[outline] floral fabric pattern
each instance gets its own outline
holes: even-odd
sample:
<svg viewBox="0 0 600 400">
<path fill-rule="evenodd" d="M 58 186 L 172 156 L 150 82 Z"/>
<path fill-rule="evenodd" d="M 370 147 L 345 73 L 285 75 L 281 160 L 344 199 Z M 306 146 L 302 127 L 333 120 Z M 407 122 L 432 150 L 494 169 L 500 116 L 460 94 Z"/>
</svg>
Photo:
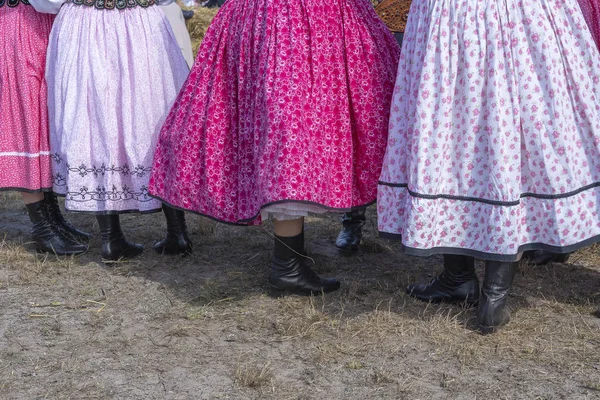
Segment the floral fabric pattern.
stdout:
<svg viewBox="0 0 600 400">
<path fill-rule="evenodd" d="M 49 108 L 54 192 L 65 196 L 65 206 L 70 211 L 94 213 L 148 212 L 161 210 L 161 202 L 149 196 L 148 189 L 152 161 L 160 128 L 189 70 L 166 18 L 158 7 L 139 7 L 116 11 L 109 11 L 67 3 L 60 9 L 50 39 L 47 70 L 50 97 Z"/>
<path fill-rule="evenodd" d="M 0 189 L 34 192 L 51 189 L 51 168 L 47 104 L 47 85 L 44 77 L 48 40 L 54 19 L 53 15 L 39 13 L 25 2 L 0 0 L 0 185 Z"/>
<path fill-rule="evenodd" d="M 561 0 L 525 0 L 502 2 L 490 1 L 414 0 L 408 22 L 393 99 L 389 126 L 390 134 L 379 186 L 379 230 L 385 235 L 400 235 L 408 253 L 422 255 L 441 253 L 471 254 L 489 259 L 514 260 L 519 251 L 537 248 L 560 252 L 571 250 L 597 240 L 600 233 L 600 81 L 600 56 L 577 4 Z"/>
<path fill-rule="evenodd" d="M 288 202 L 321 206 L 326 209 L 345 210 L 373 202 L 376 198 L 377 182 L 386 145 L 389 108 L 400 49 L 393 36 L 377 16 L 369 0 L 229 0 L 223 6 L 209 27 L 190 75 L 161 131 L 150 184 L 150 193 L 175 206 L 231 223 L 259 224 L 261 208 L 275 203 Z"/>
</svg>

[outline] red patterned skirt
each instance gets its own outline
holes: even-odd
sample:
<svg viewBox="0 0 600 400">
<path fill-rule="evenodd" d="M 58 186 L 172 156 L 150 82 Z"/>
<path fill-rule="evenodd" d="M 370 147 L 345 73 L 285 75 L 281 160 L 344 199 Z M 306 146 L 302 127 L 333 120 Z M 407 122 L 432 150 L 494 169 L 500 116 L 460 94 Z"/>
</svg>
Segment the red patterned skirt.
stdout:
<svg viewBox="0 0 600 400">
<path fill-rule="evenodd" d="M 32 6 L 20 3 L 16 7 L 0 6 L 0 172 L 0 190 L 15 190 L 33 192 L 52 189 L 47 106 L 47 88 L 44 75 L 48 40 L 54 16 L 36 12 Z"/>
<path fill-rule="evenodd" d="M 600 48 L 600 0 L 578 0 L 581 9 L 585 19 L 596 45 Z"/>
<path fill-rule="evenodd" d="M 376 14 L 369 0 L 229 0 L 224 4 L 208 29 L 194 66 L 161 131 L 150 184 L 150 193 L 172 205 L 230 223 L 257 224 L 264 209 L 297 215 L 297 211 L 347 210 L 368 204 L 376 200 L 377 184 L 387 140 L 389 109 L 400 50 L 393 36 Z"/>
</svg>

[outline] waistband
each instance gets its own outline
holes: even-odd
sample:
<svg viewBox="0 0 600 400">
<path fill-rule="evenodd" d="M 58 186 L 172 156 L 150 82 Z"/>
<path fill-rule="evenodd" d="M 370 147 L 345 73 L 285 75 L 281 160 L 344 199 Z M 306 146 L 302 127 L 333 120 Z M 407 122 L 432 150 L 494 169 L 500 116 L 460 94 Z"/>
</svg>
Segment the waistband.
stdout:
<svg viewBox="0 0 600 400">
<path fill-rule="evenodd" d="M 67 3 L 71 3 L 75 5 L 80 5 L 84 6 L 93 7 L 99 10 L 110 10 L 115 9 L 122 10 L 127 8 L 131 8 L 140 7 L 145 8 L 156 5 L 156 0 L 67 0 Z"/>
<path fill-rule="evenodd" d="M 7 5 L 9 7 L 15 7 L 19 5 L 19 4 L 30 5 L 29 1 L 27 0 L 0 0 L 0 7 L 2 7 L 5 5 Z"/>
</svg>

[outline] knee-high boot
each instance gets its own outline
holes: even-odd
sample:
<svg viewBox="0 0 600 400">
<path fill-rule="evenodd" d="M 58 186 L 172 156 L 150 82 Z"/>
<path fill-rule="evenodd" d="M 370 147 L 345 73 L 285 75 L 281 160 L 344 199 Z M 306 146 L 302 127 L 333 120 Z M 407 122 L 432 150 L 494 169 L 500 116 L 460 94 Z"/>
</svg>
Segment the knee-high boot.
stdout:
<svg viewBox="0 0 600 400">
<path fill-rule="evenodd" d="M 275 241 L 274 254 L 269 282 L 273 287 L 279 290 L 287 290 L 305 295 L 316 295 L 331 292 L 340 288 L 340 282 L 335 279 L 329 279 L 321 278 L 305 264 L 304 259 L 301 255 L 304 254 L 304 232 L 296 236 L 288 237 L 275 236 Z"/>
<path fill-rule="evenodd" d="M 38 202 L 32 203 L 26 205 L 27 211 L 32 224 L 31 234 L 39 250 L 60 255 L 80 254 L 86 252 L 88 247 L 66 236 L 53 224 L 51 219 L 48 214 L 47 206 L 45 199 Z"/>
<path fill-rule="evenodd" d="M 485 269 L 485 273 L 478 310 L 478 322 L 480 331 L 484 334 L 493 333 L 500 327 L 508 323 L 510 319 L 510 314 L 506 304 L 509 292 L 510 292 L 518 264 L 517 262 L 504 262 L 486 261 Z"/>
<path fill-rule="evenodd" d="M 111 261 L 116 261 L 120 259 L 126 259 L 135 257 L 142 253 L 144 247 L 140 244 L 135 244 L 128 241 L 125 237 L 121 229 L 119 215 L 98 215 L 97 220 L 99 224 L 102 241 L 101 255 L 103 259 Z"/>
<path fill-rule="evenodd" d="M 407 294 L 418 299 L 423 301 L 440 302 L 464 302 L 473 304 L 477 302 L 479 297 L 479 282 L 474 269 L 474 261 L 473 257 L 458 255 L 444 255 L 444 269 L 440 275 L 432 280 L 429 284 L 412 284 L 407 287 Z"/>
<path fill-rule="evenodd" d="M 155 251 L 161 254 L 167 254 L 171 255 L 182 254 L 188 254 L 192 253 L 192 244 L 188 235 L 184 212 L 173 208 L 163 204 L 163 210 L 167 224 L 167 233 L 164 239 L 155 243 L 153 247 Z"/>
</svg>

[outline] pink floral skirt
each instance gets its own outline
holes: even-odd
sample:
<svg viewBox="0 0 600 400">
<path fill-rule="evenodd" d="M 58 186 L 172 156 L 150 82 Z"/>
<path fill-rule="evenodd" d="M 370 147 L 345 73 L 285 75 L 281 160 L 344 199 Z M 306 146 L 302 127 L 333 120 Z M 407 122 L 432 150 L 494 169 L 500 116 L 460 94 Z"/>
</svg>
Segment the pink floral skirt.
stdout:
<svg viewBox="0 0 600 400">
<path fill-rule="evenodd" d="M 20 3 L 15 7 L 9 7 L 6 3 L 0 10 L 0 190 L 15 190 L 33 192 L 52 189 L 47 103 L 47 85 L 44 77 L 48 40 L 54 16 L 36 12 L 32 6 Z"/>
<path fill-rule="evenodd" d="M 376 198 L 377 182 L 386 145 L 389 108 L 400 49 L 391 33 L 377 16 L 369 0 L 229 0 L 224 4 L 208 29 L 194 66 L 161 131 L 150 183 L 150 193 L 174 206 L 199 213 L 229 223 L 260 224 L 261 210 L 282 203 L 289 203 L 301 213 L 307 210 L 346 210 L 372 203 Z"/>
</svg>

